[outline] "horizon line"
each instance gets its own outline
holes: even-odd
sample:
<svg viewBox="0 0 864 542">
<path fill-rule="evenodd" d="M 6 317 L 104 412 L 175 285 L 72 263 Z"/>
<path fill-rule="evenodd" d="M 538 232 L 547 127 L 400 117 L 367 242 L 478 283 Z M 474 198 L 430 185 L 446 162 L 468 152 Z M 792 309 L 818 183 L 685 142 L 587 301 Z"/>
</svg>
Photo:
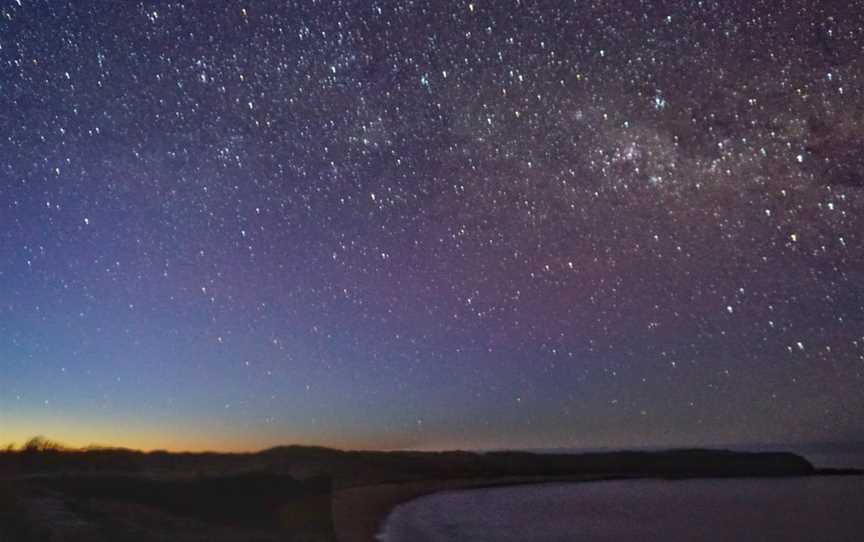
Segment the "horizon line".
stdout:
<svg viewBox="0 0 864 542">
<path fill-rule="evenodd" d="M 372 452 L 387 453 L 400 452 L 435 453 L 452 452 L 475 453 L 514 452 L 539 453 L 592 453 L 642 451 L 720 450 L 743 451 L 795 451 L 799 448 L 807 449 L 820 448 L 850 448 L 864 452 L 864 440 L 772 443 L 718 443 L 697 445 L 689 444 L 631 446 L 630 447 L 597 445 L 579 446 L 448 447 L 436 448 L 414 448 L 410 447 L 394 448 L 348 447 L 322 444 L 296 443 L 276 444 L 260 448 L 235 449 L 155 447 L 151 448 L 93 443 L 85 445 L 70 445 L 43 435 L 35 435 L 19 445 L 14 442 L 0 444 L 0 452 L 20 452 L 36 440 L 40 440 L 57 451 L 73 452 L 118 451 L 147 454 L 159 453 L 194 454 L 254 455 L 282 448 L 295 448 L 318 449 L 340 452 Z"/>
</svg>

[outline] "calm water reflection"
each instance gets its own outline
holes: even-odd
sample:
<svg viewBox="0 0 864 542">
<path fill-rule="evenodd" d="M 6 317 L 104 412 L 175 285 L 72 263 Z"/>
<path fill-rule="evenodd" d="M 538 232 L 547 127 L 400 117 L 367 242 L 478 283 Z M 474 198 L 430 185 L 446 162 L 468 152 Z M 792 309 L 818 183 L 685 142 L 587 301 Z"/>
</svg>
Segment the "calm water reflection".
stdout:
<svg viewBox="0 0 864 542">
<path fill-rule="evenodd" d="M 815 541 L 859 542 L 864 539 L 864 476 L 773 479 L 688 480 L 674 481 L 652 480 L 522 486 L 442 493 L 419 499 L 398 507 L 389 518 L 379 539 L 388 542 L 457 541 L 607 541 L 638 540 L 644 542 L 679 540 L 717 541 Z"/>
</svg>

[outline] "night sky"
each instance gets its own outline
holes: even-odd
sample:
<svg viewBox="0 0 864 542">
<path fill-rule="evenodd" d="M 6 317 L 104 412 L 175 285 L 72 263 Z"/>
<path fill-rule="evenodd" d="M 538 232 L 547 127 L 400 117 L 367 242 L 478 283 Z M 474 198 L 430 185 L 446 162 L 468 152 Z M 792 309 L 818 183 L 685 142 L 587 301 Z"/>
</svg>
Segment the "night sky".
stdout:
<svg viewBox="0 0 864 542">
<path fill-rule="evenodd" d="M 630 0 L 559 1 L 143 1 L 1 0 L 0 5 L 0 443 L 45 434 L 74 445 L 96 443 L 147 448 L 241 450 L 291 443 L 369 448 L 624 447 L 864 440 L 864 114 L 864 3 L 785 0 L 658 2 Z"/>
</svg>

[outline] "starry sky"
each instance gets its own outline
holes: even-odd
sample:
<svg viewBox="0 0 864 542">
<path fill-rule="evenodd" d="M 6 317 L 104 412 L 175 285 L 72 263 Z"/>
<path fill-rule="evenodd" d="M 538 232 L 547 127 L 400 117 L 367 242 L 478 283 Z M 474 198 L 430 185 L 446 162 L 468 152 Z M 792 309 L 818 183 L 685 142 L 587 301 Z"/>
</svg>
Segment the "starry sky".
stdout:
<svg viewBox="0 0 864 542">
<path fill-rule="evenodd" d="M 741 0 L 670 2 L 627 0 L 532 1 L 525 0 L 141 1 L 3 0 L 0 4 L 0 442 L 44 434 L 77 445 L 96 443 L 146 448 L 244 450 L 289 443 L 393 449 L 677 446 L 864 440 L 864 405 L 864 6 L 860 1 Z"/>
</svg>

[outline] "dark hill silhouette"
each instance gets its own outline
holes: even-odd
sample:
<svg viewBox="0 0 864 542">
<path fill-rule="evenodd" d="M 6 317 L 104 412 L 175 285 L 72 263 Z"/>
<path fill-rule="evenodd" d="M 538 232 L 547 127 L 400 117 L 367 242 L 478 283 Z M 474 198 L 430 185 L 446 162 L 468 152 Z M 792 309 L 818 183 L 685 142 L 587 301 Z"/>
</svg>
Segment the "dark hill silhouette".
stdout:
<svg viewBox="0 0 864 542">
<path fill-rule="evenodd" d="M 0 472 L 87 473 L 161 474 L 165 476 L 196 475 L 230 475 L 253 471 L 265 472 L 302 479 L 327 476 L 338 486 L 433 478 L 454 478 L 505 475 L 560 475 L 673 476 L 765 476 L 814 474 L 816 470 L 807 460 L 797 454 L 777 452 L 741 452 L 725 450 L 689 449 L 662 451 L 642 451 L 598 452 L 574 454 L 501 451 L 481 453 L 460 451 L 430 452 L 396 451 L 392 452 L 346 451 L 321 447 L 293 446 L 277 447 L 254 453 L 172 453 L 160 451 L 146 453 L 127 449 L 97 447 L 70 449 L 46 439 L 34 439 L 21 449 L 0 452 Z"/>
<path fill-rule="evenodd" d="M 491 484 L 547 481 L 655 477 L 676 478 L 709 477 L 801 476 L 820 474 L 805 458 L 791 453 L 692 449 L 661 451 L 535 454 L 528 452 L 390 452 L 346 451 L 320 447 L 284 446 L 253 453 L 192 453 L 146 452 L 116 448 L 95 447 L 72 449 L 39 437 L 20 448 L 0 451 L 0 497 L 5 502 L 6 516 L 0 515 L 0 535 L 13 524 L 20 527 L 16 539 L 27 542 L 26 525 L 45 525 L 43 504 L 49 501 L 82 524 L 97 523 L 99 532 L 118 533 L 141 528 L 142 518 L 160 517 L 159 529 L 186 529 L 190 541 L 209 525 L 221 527 L 208 534 L 213 540 L 256 539 L 269 540 L 268 536 L 282 537 L 286 532 L 303 534 L 309 540 L 333 540 L 335 533 L 332 506 L 334 494 L 369 487 L 411 487 L 398 494 L 406 497 L 432 491 L 447 484 L 464 487 Z M 389 504 L 381 504 L 373 513 L 381 514 Z M 187 540 L 179 530 L 173 540 Z M 214 533 L 233 533 L 234 539 Z M 385 503 L 396 503 L 392 493 Z M 255 539 L 253 532 L 265 537 Z"/>
</svg>

